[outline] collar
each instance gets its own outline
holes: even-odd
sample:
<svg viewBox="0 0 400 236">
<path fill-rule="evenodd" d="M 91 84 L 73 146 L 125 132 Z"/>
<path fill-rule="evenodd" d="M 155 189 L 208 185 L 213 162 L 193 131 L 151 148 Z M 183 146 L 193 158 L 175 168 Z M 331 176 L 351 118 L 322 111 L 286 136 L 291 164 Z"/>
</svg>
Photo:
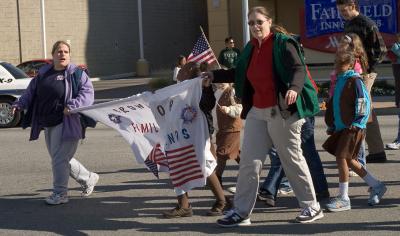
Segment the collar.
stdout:
<svg viewBox="0 0 400 236">
<path fill-rule="evenodd" d="M 260 46 L 258 41 L 257 39 L 253 37 L 251 41 L 251 44 L 255 47 L 259 48 L 263 46 L 262 45 L 264 45 L 268 40 L 274 38 L 272 37 L 274 34 L 273 32 L 269 32 L 271 33 L 265 37 L 262 41 L 261 45 Z"/>
</svg>

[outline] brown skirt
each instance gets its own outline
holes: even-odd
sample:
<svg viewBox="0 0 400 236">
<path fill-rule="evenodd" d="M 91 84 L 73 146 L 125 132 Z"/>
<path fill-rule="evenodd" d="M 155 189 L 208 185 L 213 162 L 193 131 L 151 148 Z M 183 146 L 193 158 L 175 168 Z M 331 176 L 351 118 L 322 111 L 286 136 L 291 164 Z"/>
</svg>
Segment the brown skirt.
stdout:
<svg viewBox="0 0 400 236">
<path fill-rule="evenodd" d="M 222 158 L 227 160 L 229 159 L 234 160 L 238 158 L 240 147 L 240 131 L 236 132 L 217 132 L 216 139 L 216 144 L 217 148 L 216 152 L 217 154 L 217 158 Z"/>
<path fill-rule="evenodd" d="M 357 159 L 360 148 L 362 142 L 365 137 L 365 132 L 363 129 L 351 130 L 347 128 L 333 134 L 326 140 L 322 146 L 327 152 L 333 155 L 337 158 L 342 159 Z"/>
</svg>

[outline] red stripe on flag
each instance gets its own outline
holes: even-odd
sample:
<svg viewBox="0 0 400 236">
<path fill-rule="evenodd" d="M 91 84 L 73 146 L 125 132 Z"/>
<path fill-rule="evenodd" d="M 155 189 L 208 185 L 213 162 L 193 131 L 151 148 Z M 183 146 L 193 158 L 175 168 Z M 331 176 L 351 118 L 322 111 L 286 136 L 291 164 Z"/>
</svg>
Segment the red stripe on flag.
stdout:
<svg viewBox="0 0 400 236">
<path fill-rule="evenodd" d="M 184 172 L 180 170 L 182 169 L 176 170 L 179 168 L 184 167 L 186 168 L 190 166 L 188 165 L 191 165 L 190 168 L 199 168 L 199 166 L 197 162 L 197 160 L 190 160 L 192 161 L 185 163 L 180 164 L 182 165 L 178 165 L 174 167 L 171 167 L 169 164 L 170 168 L 170 173 L 173 174 L 180 172 Z"/>
<path fill-rule="evenodd" d="M 201 175 L 194 176 L 188 179 L 186 179 L 174 184 L 174 187 L 179 187 L 184 184 L 190 181 L 197 179 L 202 179 L 203 177 L 202 173 Z"/>
<path fill-rule="evenodd" d="M 190 145 L 186 146 L 179 148 L 166 151 L 166 154 L 175 153 L 183 150 L 188 149 L 193 147 L 193 145 Z"/>
</svg>

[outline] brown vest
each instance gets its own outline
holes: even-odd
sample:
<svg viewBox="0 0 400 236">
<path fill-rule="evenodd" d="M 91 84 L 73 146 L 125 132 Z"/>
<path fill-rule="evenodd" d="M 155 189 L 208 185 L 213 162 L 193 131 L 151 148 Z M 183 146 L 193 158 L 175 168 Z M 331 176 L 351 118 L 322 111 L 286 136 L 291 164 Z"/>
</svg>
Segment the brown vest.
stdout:
<svg viewBox="0 0 400 236">
<path fill-rule="evenodd" d="M 236 132 L 241 131 L 242 127 L 242 122 L 240 118 L 240 115 L 235 118 L 233 118 L 226 114 L 222 112 L 218 106 L 217 104 L 216 110 L 218 125 L 218 132 Z M 229 88 L 225 89 L 217 103 L 221 106 L 226 106 L 228 107 L 236 104 L 237 103 L 232 93 L 233 93 L 233 88 L 231 87 L 227 87 Z"/>
</svg>

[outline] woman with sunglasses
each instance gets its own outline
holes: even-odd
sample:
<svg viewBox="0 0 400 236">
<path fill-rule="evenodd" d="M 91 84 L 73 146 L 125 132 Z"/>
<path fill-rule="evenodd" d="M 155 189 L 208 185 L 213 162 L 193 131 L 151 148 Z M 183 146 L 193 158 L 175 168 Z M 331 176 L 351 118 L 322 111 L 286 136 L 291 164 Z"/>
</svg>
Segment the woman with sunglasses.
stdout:
<svg viewBox="0 0 400 236">
<path fill-rule="evenodd" d="M 322 211 L 316 197 L 309 169 L 301 150 L 301 144 L 300 133 L 306 117 L 314 116 L 319 110 L 317 94 L 307 75 L 304 62 L 299 54 L 301 49 L 295 39 L 284 33 L 282 27 L 273 27 L 271 17 L 267 9 L 263 7 L 253 7 L 248 14 L 248 22 L 253 39 L 247 44 L 242 52 L 235 69 L 225 70 L 218 70 L 204 74 L 203 78 L 208 79 L 215 83 L 228 82 L 235 82 L 235 88 L 238 96 L 242 98 L 243 110 L 241 114 L 242 119 L 246 119 L 243 142 L 241 152 L 241 159 L 234 201 L 235 208 L 216 223 L 223 227 L 231 227 L 251 224 L 249 217 L 254 207 L 259 183 L 259 174 L 268 152 L 274 144 L 281 159 L 283 168 L 291 184 L 302 209 L 300 215 L 296 217 L 296 221 L 302 223 L 312 222 L 323 217 Z"/>
</svg>

